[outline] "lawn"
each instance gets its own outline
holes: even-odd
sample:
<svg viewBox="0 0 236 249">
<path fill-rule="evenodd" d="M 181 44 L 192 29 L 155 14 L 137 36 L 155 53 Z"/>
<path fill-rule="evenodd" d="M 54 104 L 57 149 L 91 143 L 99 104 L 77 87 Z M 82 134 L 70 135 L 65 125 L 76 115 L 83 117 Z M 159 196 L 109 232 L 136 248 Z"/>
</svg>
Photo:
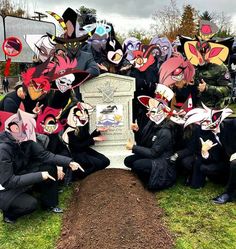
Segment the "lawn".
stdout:
<svg viewBox="0 0 236 249">
<path fill-rule="evenodd" d="M 168 190 L 157 193 L 157 201 L 165 211 L 165 221 L 175 237 L 176 243 L 176 249 L 236 249 L 236 203 L 231 203 L 224 205 L 216 205 L 211 203 L 211 198 L 222 192 L 223 188 L 213 184 L 209 184 L 203 189 L 196 190 L 185 187 L 180 182 L 176 186 Z M 53 214 L 41 211 L 38 211 L 33 214 L 18 220 L 15 225 L 11 225 L 0 223 L 0 249 L 51 249 L 55 248 L 55 244 L 60 232 L 61 220 L 61 215 Z M 61 194 L 60 198 L 62 207 L 66 207 L 72 192 L 72 186 Z"/>
<path fill-rule="evenodd" d="M 222 193 L 223 189 L 216 185 L 210 183 L 209 182 L 205 188 L 196 190 L 185 187 L 179 183 L 174 188 L 158 193 L 157 196 L 158 202 L 165 211 L 165 220 L 169 227 L 176 237 L 176 249 L 236 249 L 236 203 L 228 203 L 224 205 L 217 205 L 212 203 L 211 199 L 221 193 Z"/>
<path fill-rule="evenodd" d="M 0 249 L 55 249 L 55 244 L 60 232 L 61 223 L 62 219 L 61 220 L 62 214 L 53 214 L 49 212 L 41 211 L 40 210 L 32 214 L 24 217 L 20 219 L 13 225 L 6 224 L 2 222 L 0 224 Z M 72 192 L 72 188 L 66 188 L 62 194 L 60 194 L 61 207 L 65 208 L 68 203 Z M 0 215 L 0 220 L 2 220 L 2 215 Z"/>
</svg>

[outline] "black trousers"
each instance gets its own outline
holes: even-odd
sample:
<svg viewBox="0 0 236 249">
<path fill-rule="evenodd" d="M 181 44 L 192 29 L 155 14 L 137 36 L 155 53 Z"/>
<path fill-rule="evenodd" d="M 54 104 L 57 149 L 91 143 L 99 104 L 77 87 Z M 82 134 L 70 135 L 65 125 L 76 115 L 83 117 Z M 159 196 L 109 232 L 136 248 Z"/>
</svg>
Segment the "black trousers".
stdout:
<svg viewBox="0 0 236 249">
<path fill-rule="evenodd" d="M 110 165 L 110 161 L 107 157 L 100 153 L 96 151 L 91 148 L 89 148 L 85 151 L 80 153 L 74 154 L 73 152 L 73 157 L 75 161 L 79 163 L 83 168 L 86 171 L 83 173 L 80 172 L 76 172 L 79 173 L 78 177 L 86 177 L 86 176 L 95 172 L 103 169 Z"/>
<path fill-rule="evenodd" d="M 42 182 L 35 185 L 35 190 L 40 192 L 40 199 L 42 207 L 45 208 L 54 207 L 58 205 L 58 183 L 59 182 L 48 179 L 48 180 Z M 39 170 L 40 171 L 48 171 L 49 174 L 57 180 L 57 167 L 53 165 L 40 165 Z"/>
<path fill-rule="evenodd" d="M 136 173 L 143 183 L 148 184 L 152 169 L 152 160 L 150 159 L 144 158 L 138 155 L 135 155 L 135 154 L 125 158 L 124 162 L 125 166 L 129 167 L 130 168 Z"/>
<path fill-rule="evenodd" d="M 26 193 L 22 193 L 22 194 L 16 197 L 12 202 L 8 210 L 4 212 L 4 214 L 3 215 L 11 219 L 16 219 L 24 215 L 29 214 L 36 210 L 37 208 L 37 199 L 30 195 Z"/>
<path fill-rule="evenodd" d="M 228 179 L 229 173 L 229 168 L 226 161 L 225 163 L 224 161 L 219 162 L 205 163 L 203 159 L 200 157 L 189 156 L 184 158 L 179 162 L 184 169 L 188 172 L 189 178 L 189 183 L 191 187 L 196 188 L 204 187 L 205 183 L 206 176 L 212 181 L 216 183 L 226 183 Z"/>
<path fill-rule="evenodd" d="M 30 213 L 34 211 L 37 207 L 37 199 L 32 196 L 31 194 L 27 193 L 22 193 L 13 200 L 9 207 L 7 211 L 4 212 L 4 215 L 10 218 L 15 219 L 19 218 L 19 217 Z M 50 207 L 54 207 L 58 205 L 58 188 L 57 181 L 49 180 L 50 179 L 43 181 L 34 185 L 32 190 L 40 193 L 40 197 L 39 198 L 41 202 L 42 207 L 46 209 Z M 57 169 L 55 166 L 47 165 L 40 165 L 39 167 L 39 171 L 48 171 L 50 175 L 57 179 Z"/>
<path fill-rule="evenodd" d="M 234 161 L 230 162 L 230 170 L 228 182 L 226 188 L 226 192 L 230 194 L 234 193 L 236 190 L 236 160 L 232 160 Z"/>
<path fill-rule="evenodd" d="M 9 91 L 8 85 L 3 85 L 3 89 L 5 93 L 8 93 Z"/>
</svg>

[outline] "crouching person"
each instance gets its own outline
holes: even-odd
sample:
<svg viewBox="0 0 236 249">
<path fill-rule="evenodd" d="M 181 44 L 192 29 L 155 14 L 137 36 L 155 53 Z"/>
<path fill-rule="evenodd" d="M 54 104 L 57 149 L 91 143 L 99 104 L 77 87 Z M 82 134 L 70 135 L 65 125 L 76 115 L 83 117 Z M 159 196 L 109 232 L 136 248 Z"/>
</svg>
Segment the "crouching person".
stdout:
<svg viewBox="0 0 236 249">
<path fill-rule="evenodd" d="M 125 158 L 124 164 L 133 170 L 147 187 L 150 190 L 158 190 L 167 188 L 171 186 L 175 183 L 176 175 L 176 168 L 170 163 L 169 158 L 173 152 L 173 124 L 167 117 L 170 110 L 167 105 L 168 101 L 173 97 L 173 91 L 163 85 L 158 85 L 158 90 L 165 89 L 161 91 L 165 96 L 163 95 L 154 99 L 147 96 L 142 96 L 138 97 L 139 101 L 149 109 L 148 116 L 151 119 L 141 131 L 137 125 L 138 124 L 134 124 L 130 127 L 135 131 L 140 133 L 140 141 L 139 145 L 135 145 L 130 141 L 127 143 L 126 148 L 134 153 L 134 154 Z"/>
<path fill-rule="evenodd" d="M 70 167 L 72 170 L 76 170 L 81 166 L 77 163 L 73 162 L 71 158 L 53 154 L 47 151 L 39 144 L 35 142 L 36 140 L 34 132 L 31 130 L 33 119 L 26 119 L 31 115 L 21 111 L 18 111 L 18 113 L 10 116 L 5 122 L 5 131 L 0 133 L 0 208 L 3 212 L 4 222 L 13 223 L 18 218 L 26 214 L 33 212 L 37 207 L 37 200 L 31 195 L 28 192 L 34 185 L 40 193 L 40 198 L 42 207 L 48 210 L 58 213 L 62 212 L 62 209 L 58 208 L 57 173 L 57 165 Z"/>
</svg>

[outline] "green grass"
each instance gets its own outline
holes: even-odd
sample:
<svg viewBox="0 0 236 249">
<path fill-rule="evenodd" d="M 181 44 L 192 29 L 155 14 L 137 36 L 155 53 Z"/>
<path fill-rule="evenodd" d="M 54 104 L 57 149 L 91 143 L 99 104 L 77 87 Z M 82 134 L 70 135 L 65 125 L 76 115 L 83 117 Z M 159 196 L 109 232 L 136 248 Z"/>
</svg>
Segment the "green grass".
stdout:
<svg viewBox="0 0 236 249">
<path fill-rule="evenodd" d="M 0 94 L 0 100 L 5 96 Z"/>
<path fill-rule="evenodd" d="M 236 203 L 231 203 L 224 205 L 216 205 L 211 203 L 211 199 L 223 191 L 223 188 L 209 183 L 205 188 L 196 190 L 185 187 L 179 183 L 174 187 L 164 191 L 158 192 L 156 196 L 159 204 L 164 209 L 165 215 L 165 222 L 172 232 L 175 237 L 176 244 L 175 249 L 236 249 Z M 18 220 L 15 225 L 11 225 L 0 222 L 0 249 L 55 249 L 55 244 L 60 234 L 61 224 L 61 215 L 54 214 L 43 211 L 39 211 L 27 216 Z M 66 207 L 72 192 L 72 186 L 64 191 L 60 196 L 60 206 Z"/>
<path fill-rule="evenodd" d="M 221 193 L 222 193 L 223 189 L 216 185 L 208 184 L 205 188 L 196 190 L 185 187 L 179 183 L 175 187 L 157 194 L 158 202 L 165 211 L 165 221 L 173 233 L 176 237 L 176 249 L 236 249 L 236 203 L 228 203 L 224 205 L 217 205 L 212 203 L 211 199 Z"/>
<path fill-rule="evenodd" d="M 58 214 L 54 214 L 50 212 L 41 211 L 39 210 L 30 215 L 21 218 L 13 225 L 0 222 L 0 249 L 54 249 L 55 247 L 56 241 L 59 236 L 60 232 L 62 219 L 62 215 Z M 72 192 L 72 188 L 66 188 L 60 196 L 60 207 L 65 208 L 69 198 Z M 2 215 L 0 215 L 0 220 L 2 219 Z"/>
</svg>

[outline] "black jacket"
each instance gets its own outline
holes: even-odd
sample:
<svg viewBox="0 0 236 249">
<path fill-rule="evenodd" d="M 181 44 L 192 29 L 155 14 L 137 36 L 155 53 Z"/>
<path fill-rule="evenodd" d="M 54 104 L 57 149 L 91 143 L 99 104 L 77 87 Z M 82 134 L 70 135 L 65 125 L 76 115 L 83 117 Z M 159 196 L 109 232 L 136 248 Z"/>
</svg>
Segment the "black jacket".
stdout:
<svg viewBox="0 0 236 249">
<path fill-rule="evenodd" d="M 18 144 L 11 135 L 10 133 L 6 132 L 2 132 L 0 135 L 0 181 L 1 187 L 5 188 L 5 190 L 0 190 L 0 209 L 7 210 L 12 200 L 20 194 L 24 192 L 29 185 L 43 181 L 41 174 L 39 171 L 39 162 L 42 164 L 58 165 L 63 166 L 68 166 L 72 159 L 64 156 L 56 155 L 47 151 L 39 144 L 33 141 L 28 141 Z"/>
<path fill-rule="evenodd" d="M 229 157 L 233 154 L 236 153 L 236 119 L 234 118 L 230 119 L 227 119 L 222 122 L 220 126 L 220 135 L 219 133 L 220 142 L 221 142 L 228 157 Z"/>
<path fill-rule="evenodd" d="M 137 154 L 144 158 L 151 159 L 152 161 L 152 169 L 148 184 L 148 188 L 151 190 L 156 190 L 165 188 L 171 186 L 175 182 L 176 176 L 175 167 L 169 163 L 169 158 L 173 152 L 173 143 L 172 126 L 170 122 L 163 121 L 160 125 L 153 125 L 149 122 L 143 130 L 142 138 L 142 145 L 134 145 L 133 149 L 133 153 Z"/>
<path fill-rule="evenodd" d="M 94 143 L 93 137 L 95 137 L 101 135 L 101 133 L 95 130 L 94 132 L 90 134 L 89 131 L 89 125 L 87 124 L 84 126 L 79 128 L 79 132 L 77 136 L 74 131 L 72 131 L 68 133 L 69 141 L 69 145 L 70 151 L 72 154 L 73 155 L 79 153 L 85 152 L 91 145 L 94 145 L 95 141 Z"/>
<path fill-rule="evenodd" d="M 0 102 L 0 110 L 8 112 L 17 113 L 17 112 L 22 101 L 21 98 L 19 98 L 16 91 L 14 91 L 12 92 L 7 94 Z"/>
</svg>

